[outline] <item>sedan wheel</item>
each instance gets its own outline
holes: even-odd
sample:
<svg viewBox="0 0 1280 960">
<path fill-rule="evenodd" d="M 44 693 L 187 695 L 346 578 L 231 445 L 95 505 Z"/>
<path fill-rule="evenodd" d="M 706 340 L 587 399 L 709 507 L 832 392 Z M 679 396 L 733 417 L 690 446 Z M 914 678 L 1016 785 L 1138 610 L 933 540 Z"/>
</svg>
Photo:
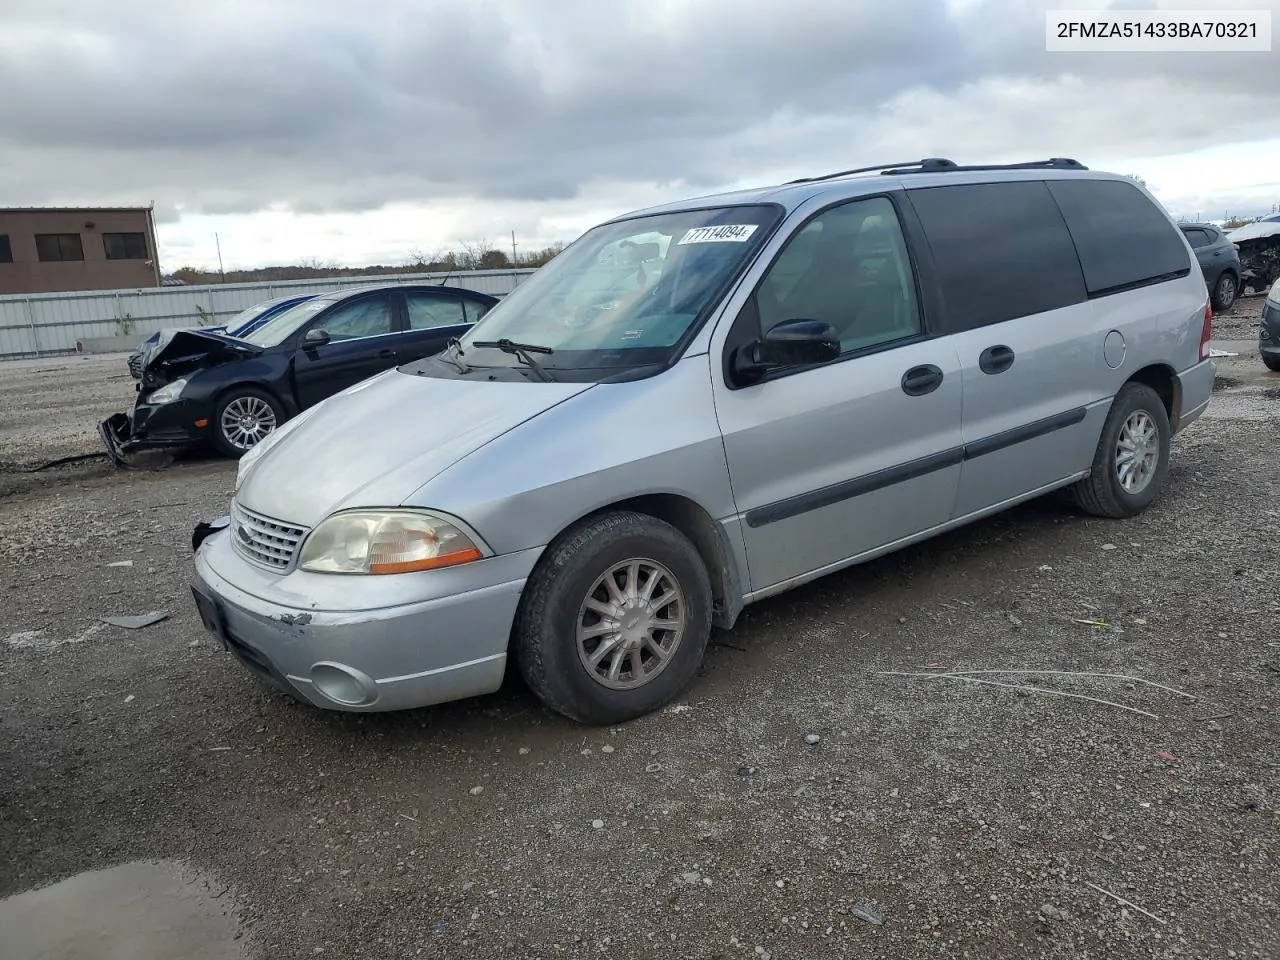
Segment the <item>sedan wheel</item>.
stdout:
<svg viewBox="0 0 1280 960">
<path fill-rule="evenodd" d="M 283 420 L 283 413 L 277 401 L 264 391 L 253 389 L 240 389 L 228 394 L 220 403 L 216 413 L 214 442 L 222 453 L 237 458 L 255 446 L 273 432 Z"/>
</svg>

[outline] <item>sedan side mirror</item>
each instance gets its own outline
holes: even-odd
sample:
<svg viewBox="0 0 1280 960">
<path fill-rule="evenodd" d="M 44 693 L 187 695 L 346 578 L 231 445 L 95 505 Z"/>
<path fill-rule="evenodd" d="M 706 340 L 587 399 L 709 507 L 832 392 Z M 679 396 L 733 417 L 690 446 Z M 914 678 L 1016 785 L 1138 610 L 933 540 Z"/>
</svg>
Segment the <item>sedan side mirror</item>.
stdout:
<svg viewBox="0 0 1280 960">
<path fill-rule="evenodd" d="M 775 325 L 766 332 L 763 338 L 740 347 L 734 354 L 733 367 L 735 378 L 739 383 L 746 384 L 757 382 L 771 370 L 779 367 L 823 364 L 838 358 L 841 352 L 839 337 L 831 324 L 824 321 L 805 319 L 791 319 Z"/>
<path fill-rule="evenodd" d="M 310 329 L 304 336 L 303 343 L 308 346 L 319 346 L 329 343 L 331 338 L 329 334 L 322 329 Z"/>
</svg>

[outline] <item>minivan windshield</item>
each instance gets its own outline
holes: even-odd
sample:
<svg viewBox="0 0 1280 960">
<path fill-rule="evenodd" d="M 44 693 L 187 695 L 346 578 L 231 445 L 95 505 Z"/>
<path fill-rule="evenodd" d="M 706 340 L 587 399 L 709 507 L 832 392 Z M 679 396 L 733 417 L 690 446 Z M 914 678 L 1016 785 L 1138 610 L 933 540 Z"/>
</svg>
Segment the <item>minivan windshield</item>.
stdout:
<svg viewBox="0 0 1280 960">
<path fill-rule="evenodd" d="M 240 338 L 247 342 L 263 347 L 272 347 L 278 345 L 287 339 L 320 311 L 334 302 L 331 297 L 321 297 L 300 303 L 286 310 L 256 329 Z"/>
<path fill-rule="evenodd" d="M 504 366 L 522 362 L 518 355 L 474 345 L 505 340 L 549 349 L 537 354 L 537 364 L 548 370 L 597 370 L 607 376 L 624 369 L 667 362 L 685 334 L 716 303 L 729 281 L 759 248 L 782 212 L 770 204 L 693 210 L 642 216 L 599 226 L 587 232 L 508 295 L 462 338 L 460 345 L 467 365 Z"/>
</svg>

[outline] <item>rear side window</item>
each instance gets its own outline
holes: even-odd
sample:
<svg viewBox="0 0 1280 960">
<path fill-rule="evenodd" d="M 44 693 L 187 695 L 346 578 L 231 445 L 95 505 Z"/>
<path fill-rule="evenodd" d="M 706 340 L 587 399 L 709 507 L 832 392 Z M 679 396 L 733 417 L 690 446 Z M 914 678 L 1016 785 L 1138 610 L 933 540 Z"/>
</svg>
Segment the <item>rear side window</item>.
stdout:
<svg viewBox="0 0 1280 960">
<path fill-rule="evenodd" d="M 1048 188 L 1060 207 L 1078 251 L 1089 295 L 1094 298 L 1189 274 L 1191 267 L 1189 256 L 1174 226 L 1162 211 L 1134 185 L 1123 181 L 1074 179 L 1049 181 Z"/>
<path fill-rule="evenodd" d="M 1212 236 L 1206 231 L 1199 228 L 1182 228 L 1190 244 L 1194 248 L 1199 248 L 1207 246 L 1212 242 Z"/>
<path fill-rule="evenodd" d="M 1072 239 L 1056 205 L 1044 182 L 1014 181 L 1001 183 L 970 184 L 911 190 L 908 195 L 920 218 L 931 251 L 944 300 L 946 331 L 957 332 L 1069 306 L 1088 299 Z"/>
</svg>

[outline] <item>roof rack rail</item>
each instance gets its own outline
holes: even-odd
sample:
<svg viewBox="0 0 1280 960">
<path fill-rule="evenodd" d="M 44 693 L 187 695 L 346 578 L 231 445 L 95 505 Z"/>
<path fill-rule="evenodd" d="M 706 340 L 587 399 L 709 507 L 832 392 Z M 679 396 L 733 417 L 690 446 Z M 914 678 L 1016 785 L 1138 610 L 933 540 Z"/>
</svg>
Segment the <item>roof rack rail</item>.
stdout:
<svg viewBox="0 0 1280 960">
<path fill-rule="evenodd" d="M 877 172 L 889 176 L 917 173 L 928 173 L 1015 169 L 1057 169 L 1088 170 L 1086 166 L 1071 158 L 1056 157 L 1045 160 L 1006 164 L 970 165 L 960 165 L 947 158 L 934 157 L 913 161 L 869 166 L 844 170 L 824 175 L 795 179 L 787 184 L 795 184 L 825 181 L 863 173 Z"/>
<path fill-rule="evenodd" d="M 1045 160 L 1003 164 L 958 165 L 948 160 L 927 160 L 917 163 L 902 165 L 898 168 L 881 168 L 882 175 L 897 175 L 920 172 L 950 172 L 1029 169 L 1055 169 L 1086 170 L 1090 169 L 1073 158 L 1057 157 Z"/>
<path fill-rule="evenodd" d="M 953 169 L 957 166 L 953 161 L 943 158 L 926 158 L 921 160 L 869 166 L 840 171 L 824 175 L 796 179 L 787 183 L 794 184 L 824 181 L 862 173 L 882 171 L 887 171 L 891 168 L 919 168 L 923 171 L 931 172 L 936 170 Z"/>
</svg>

